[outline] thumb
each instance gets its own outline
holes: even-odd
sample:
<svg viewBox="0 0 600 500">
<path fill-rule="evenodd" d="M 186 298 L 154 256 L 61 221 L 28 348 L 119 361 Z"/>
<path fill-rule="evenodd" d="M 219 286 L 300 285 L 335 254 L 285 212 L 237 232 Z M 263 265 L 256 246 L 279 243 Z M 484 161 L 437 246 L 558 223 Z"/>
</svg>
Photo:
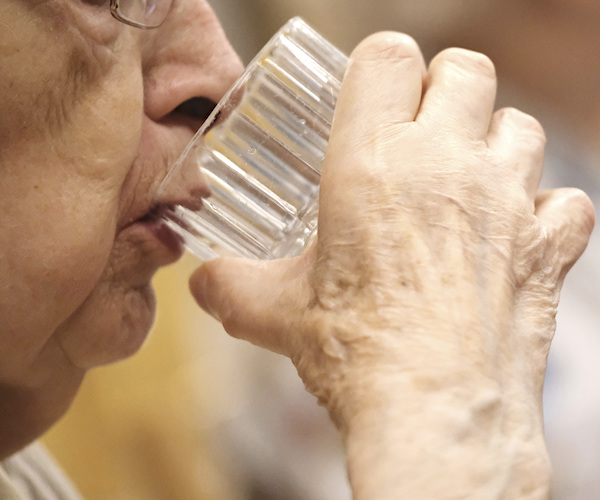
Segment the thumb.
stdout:
<svg viewBox="0 0 600 500">
<path fill-rule="evenodd" d="M 546 229 L 548 237 L 551 262 L 558 274 L 557 280 L 560 285 L 569 270 L 581 255 L 587 246 L 595 221 L 595 214 L 593 204 L 585 193 L 579 189 L 569 188 L 541 191 L 537 194 L 535 202 L 535 212 L 542 225 Z"/>
<path fill-rule="evenodd" d="M 190 289 L 196 301 L 205 311 L 221 321 L 226 331 L 233 337 L 244 339 L 278 353 L 289 356 L 291 338 L 294 330 L 289 326 L 294 323 L 294 318 L 303 312 L 307 303 L 306 270 L 307 265 L 305 255 L 296 258 L 267 261 L 250 260 L 233 258 L 222 258 L 204 263 L 190 278 Z"/>
</svg>

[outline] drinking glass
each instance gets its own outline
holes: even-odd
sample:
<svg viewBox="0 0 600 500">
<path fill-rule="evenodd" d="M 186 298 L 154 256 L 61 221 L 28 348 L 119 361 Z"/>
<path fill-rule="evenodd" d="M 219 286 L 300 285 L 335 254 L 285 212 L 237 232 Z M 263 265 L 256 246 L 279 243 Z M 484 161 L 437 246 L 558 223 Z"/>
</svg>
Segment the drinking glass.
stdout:
<svg viewBox="0 0 600 500">
<path fill-rule="evenodd" d="M 185 196 L 161 211 L 164 222 L 181 237 L 189 250 L 203 260 L 229 255 L 260 259 L 272 259 L 298 255 L 315 236 L 317 226 L 320 173 L 328 141 L 334 109 L 347 61 L 345 55 L 299 18 L 293 18 L 280 29 L 252 61 L 239 79 L 219 103 L 172 168 L 162 184 L 157 198 L 177 200 L 177 193 L 187 189 Z M 192 179 L 200 182 L 201 188 L 192 188 Z"/>
</svg>

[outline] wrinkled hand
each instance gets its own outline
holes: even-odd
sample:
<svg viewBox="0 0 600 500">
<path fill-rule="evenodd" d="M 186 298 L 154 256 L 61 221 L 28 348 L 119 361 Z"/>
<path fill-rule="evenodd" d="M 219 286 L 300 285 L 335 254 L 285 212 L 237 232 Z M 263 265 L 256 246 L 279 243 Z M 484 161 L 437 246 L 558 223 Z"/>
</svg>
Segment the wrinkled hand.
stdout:
<svg viewBox="0 0 600 500">
<path fill-rule="evenodd" d="M 566 273 L 584 250 L 595 219 L 590 200 L 579 190 L 565 189 L 537 193 L 543 158 L 544 132 L 536 120 L 512 108 L 493 112 L 496 88 L 495 68 L 485 56 L 460 49 L 443 50 L 426 68 L 417 45 L 405 35 L 382 33 L 368 38 L 353 52 L 339 99 L 322 175 L 318 243 L 299 258 L 268 262 L 222 259 L 204 264 L 190 280 L 197 303 L 221 320 L 229 333 L 291 357 L 307 387 L 328 410 L 346 437 L 350 473 L 356 498 L 543 498 L 547 494 L 549 470 L 542 435 L 541 396 L 547 356 L 554 330 L 559 291 Z"/>
</svg>

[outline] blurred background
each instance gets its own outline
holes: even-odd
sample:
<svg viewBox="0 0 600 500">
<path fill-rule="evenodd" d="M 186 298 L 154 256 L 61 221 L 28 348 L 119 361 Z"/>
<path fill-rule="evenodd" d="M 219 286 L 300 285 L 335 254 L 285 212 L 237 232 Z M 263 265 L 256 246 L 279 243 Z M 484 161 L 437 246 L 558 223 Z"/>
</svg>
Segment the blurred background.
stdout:
<svg viewBox="0 0 600 500">
<path fill-rule="evenodd" d="M 91 372 L 70 412 L 47 436 L 46 443 L 88 500 L 186 500 L 190 499 L 272 500 L 345 500 L 350 498 L 339 439 L 324 410 L 305 392 L 291 364 L 285 359 L 228 337 L 218 324 L 198 310 L 187 292 L 187 278 L 197 264 L 190 256 L 158 274 L 155 281 L 159 302 L 158 321 L 145 347 L 132 359 Z M 427 59 L 446 46 L 460 46 L 485 52 L 494 59 L 499 77 L 498 107 L 513 105 L 536 116 L 546 128 L 548 140 L 543 187 L 576 186 L 584 189 L 600 207 L 600 4 L 595 0 L 308 0 L 212 0 L 230 38 L 246 63 L 287 19 L 299 14 L 347 53 L 365 36 L 377 30 L 398 30 L 412 35 L 420 44 Z M 546 435 L 555 471 L 554 500 L 598 500 L 600 493 L 600 248 L 600 236 L 596 230 L 586 253 L 569 275 L 563 289 L 556 338 L 552 347 L 545 392 Z"/>
</svg>

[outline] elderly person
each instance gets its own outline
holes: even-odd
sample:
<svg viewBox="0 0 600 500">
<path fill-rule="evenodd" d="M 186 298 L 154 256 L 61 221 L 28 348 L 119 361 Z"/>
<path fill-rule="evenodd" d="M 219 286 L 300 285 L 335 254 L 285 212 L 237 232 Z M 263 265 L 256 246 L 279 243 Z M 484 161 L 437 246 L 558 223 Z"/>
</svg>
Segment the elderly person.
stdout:
<svg viewBox="0 0 600 500">
<path fill-rule="evenodd" d="M 356 499 L 421 498 L 547 498 L 550 473 L 542 432 L 541 391 L 561 283 L 567 271 L 584 249 L 595 217 L 586 195 L 569 189 L 537 193 L 545 136 L 536 120 L 511 108 L 493 112 L 496 82 L 492 63 L 480 54 L 452 48 L 437 55 L 427 67 L 414 40 L 396 33 L 380 33 L 365 40 L 353 52 L 339 99 L 322 177 L 318 242 L 299 258 L 268 262 L 221 259 L 203 265 L 191 279 L 192 292 L 201 306 L 221 320 L 229 333 L 290 357 L 307 387 L 327 409 L 344 437 L 351 485 Z M 47 461 L 27 447 L 65 413 L 88 369 L 132 355 L 141 345 L 153 319 L 154 303 L 150 280 L 157 268 L 177 260 L 183 250 L 171 233 L 149 214 L 151 201 L 165 172 L 242 68 L 205 0 L 157 0 L 140 9 L 136 0 L 4 0 L 0 5 L 0 110 L 1 295 L 0 300 L 0 456 L 6 460 L 0 471 L 1 498 L 65 497 L 67 489 Z M 36 481 L 25 481 L 18 465 L 23 456 L 37 472 Z"/>
</svg>

